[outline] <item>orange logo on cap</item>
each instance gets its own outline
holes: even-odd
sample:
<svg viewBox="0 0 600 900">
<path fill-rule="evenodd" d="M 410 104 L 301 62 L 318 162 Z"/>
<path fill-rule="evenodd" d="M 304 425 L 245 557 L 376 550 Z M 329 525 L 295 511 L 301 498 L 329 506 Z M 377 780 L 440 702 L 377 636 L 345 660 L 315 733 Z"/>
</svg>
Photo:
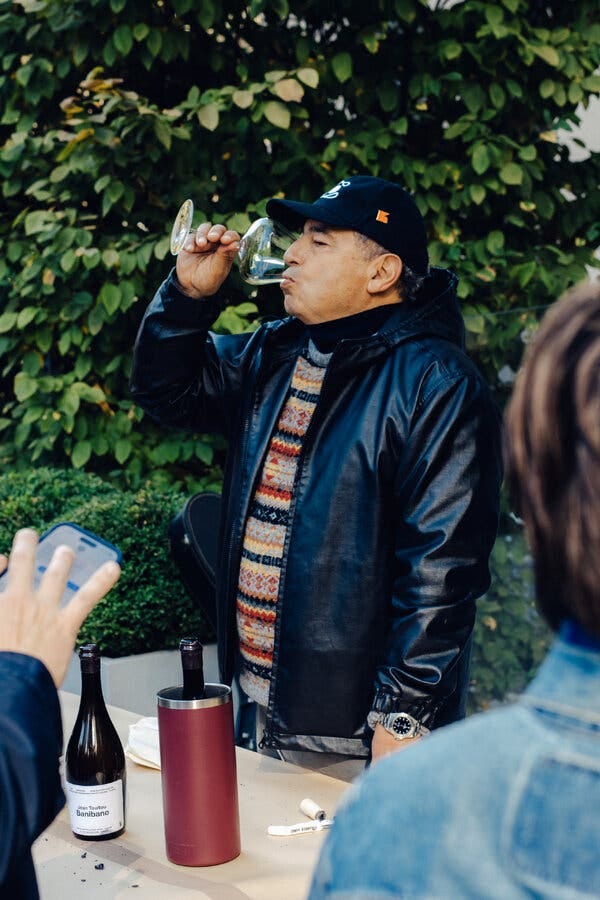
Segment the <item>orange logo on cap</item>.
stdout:
<svg viewBox="0 0 600 900">
<path fill-rule="evenodd" d="M 376 216 L 376 221 L 387 224 L 389 220 L 389 212 L 379 209 Z"/>
</svg>

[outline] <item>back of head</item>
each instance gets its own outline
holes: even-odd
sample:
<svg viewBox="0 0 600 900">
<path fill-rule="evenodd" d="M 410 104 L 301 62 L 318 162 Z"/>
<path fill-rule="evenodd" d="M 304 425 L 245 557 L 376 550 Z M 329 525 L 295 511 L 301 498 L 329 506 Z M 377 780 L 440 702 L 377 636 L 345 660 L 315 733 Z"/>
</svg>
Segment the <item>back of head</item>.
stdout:
<svg viewBox="0 0 600 900">
<path fill-rule="evenodd" d="M 570 290 L 548 311 L 527 353 L 506 414 L 506 437 L 507 475 L 512 497 L 523 517 L 534 559 L 537 600 L 542 612 L 552 627 L 557 628 L 565 617 L 573 618 L 595 635 L 600 636 L 600 283 L 585 282 Z"/>
</svg>

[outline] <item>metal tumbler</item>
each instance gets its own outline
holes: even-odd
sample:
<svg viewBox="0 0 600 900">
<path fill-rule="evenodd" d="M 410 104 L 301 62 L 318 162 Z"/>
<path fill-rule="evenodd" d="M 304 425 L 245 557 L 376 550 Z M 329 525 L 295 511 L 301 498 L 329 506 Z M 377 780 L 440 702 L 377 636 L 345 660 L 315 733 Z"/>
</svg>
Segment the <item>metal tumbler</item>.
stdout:
<svg viewBox="0 0 600 900">
<path fill-rule="evenodd" d="M 171 863 L 190 866 L 213 866 L 237 857 L 241 852 L 232 696 L 230 687 L 220 684 L 206 684 L 203 699 L 183 700 L 181 687 L 169 687 L 158 692 L 158 717 L 166 854 Z"/>
</svg>

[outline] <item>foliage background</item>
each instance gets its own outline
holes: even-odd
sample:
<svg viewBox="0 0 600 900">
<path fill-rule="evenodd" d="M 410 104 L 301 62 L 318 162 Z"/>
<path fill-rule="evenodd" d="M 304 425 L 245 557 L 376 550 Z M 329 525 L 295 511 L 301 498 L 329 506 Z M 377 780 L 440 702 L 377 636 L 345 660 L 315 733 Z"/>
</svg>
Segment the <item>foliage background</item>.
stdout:
<svg viewBox="0 0 600 900">
<path fill-rule="evenodd" d="M 31 479 L 30 466 L 60 466 L 51 504 L 39 518 L 40 527 L 65 516 L 72 497 L 80 521 L 119 543 L 159 548 L 148 579 L 161 590 L 144 589 L 169 616 L 168 583 L 177 583 L 162 542 L 169 515 L 190 491 L 219 486 L 224 446 L 213 436 L 164 432 L 131 403 L 128 387 L 132 343 L 146 303 L 169 270 L 168 237 L 173 216 L 186 196 L 195 200 L 197 217 L 223 221 L 242 232 L 264 209 L 266 198 L 277 194 L 310 200 L 346 175 L 367 172 L 397 180 L 413 190 L 428 224 L 432 262 L 458 271 L 470 347 L 502 402 L 542 309 L 583 274 L 599 238 L 598 153 L 575 163 L 557 139 L 557 129 L 569 130 L 600 86 L 600 27 L 592 0 L 469 0 L 450 7 L 442 0 L 377 0 L 371 4 L 305 0 L 301 6 L 281 0 L 17 0 L 0 0 L 0 183 L 0 464 Z M 508 525 L 494 551 L 495 578 L 478 623 L 474 653 L 475 708 L 520 685 L 536 666 L 547 640 L 532 609 L 526 550 L 517 528 Z M 237 331 L 281 312 L 278 289 L 248 289 L 233 272 L 227 286 L 231 304 L 216 323 L 217 330 Z M 126 610 L 136 585 L 122 580 L 114 595 L 123 611 L 109 610 L 125 631 L 141 627 L 147 643 L 172 637 L 169 624 L 128 620 Z M 4 537 L 20 523 L 38 524 L 27 501 L 33 489 L 6 482 Z M 101 476 L 89 491 L 71 481 L 79 470 Z M 178 631 L 187 614 L 177 586 Z M 123 519 L 118 518 L 116 486 L 123 490 Z M 140 532 L 133 538 L 125 526 L 133 520 Z"/>
<path fill-rule="evenodd" d="M 552 633 L 536 610 L 532 564 L 522 529 L 510 516 L 505 515 L 490 559 L 491 585 L 486 595 L 478 601 L 478 614 L 474 631 L 470 682 L 467 708 L 469 712 L 481 711 L 522 691 L 532 679 L 552 640 Z"/>
<path fill-rule="evenodd" d="M 310 0 L 295 8 L 288 0 L 216 1 L 210 0 L 0 0 L 0 34 L 3 50 L 0 84 L 0 171 L 4 204 L 0 220 L 0 458 L 4 464 L 48 463 L 87 468 L 129 485 L 178 483 L 189 489 L 219 485 L 222 448 L 212 437 L 163 433 L 132 404 L 127 385 L 132 344 L 145 304 L 169 269 L 168 234 L 174 213 L 187 195 L 194 199 L 199 215 L 244 230 L 276 192 L 310 200 L 346 175 L 366 171 L 399 180 L 414 192 L 428 223 L 432 262 L 457 268 L 471 346 L 500 394 L 499 372 L 514 371 L 537 312 L 582 275 L 598 238 L 598 156 L 574 164 L 556 138 L 557 127 L 568 128 L 599 86 L 600 30 L 594 2 L 503 0 L 494 4 L 472 0 L 454 6 L 410 0 L 339 4 Z M 257 313 L 271 317 L 281 310 L 277 288 L 251 292 L 234 275 L 229 286 L 231 304 L 216 326 L 223 331 L 251 327 Z"/>
</svg>

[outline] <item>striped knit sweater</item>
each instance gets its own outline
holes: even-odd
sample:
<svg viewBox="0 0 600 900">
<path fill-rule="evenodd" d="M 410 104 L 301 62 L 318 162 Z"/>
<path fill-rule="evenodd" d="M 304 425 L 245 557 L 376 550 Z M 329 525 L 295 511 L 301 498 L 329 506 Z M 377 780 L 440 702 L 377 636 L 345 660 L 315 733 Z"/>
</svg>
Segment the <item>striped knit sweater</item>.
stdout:
<svg viewBox="0 0 600 900">
<path fill-rule="evenodd" d="M 291 503 L 302 444 L 317 403 L 326 369 L 300 356 L 295 367 L 289 392 L 267 451 L 258 485 L 250 510 L 245 529 L 237 595 L 237 624 L 241 657 L 240 685 L 249 697 L 265 707 L 268 702 L 278 598 L 281 587 L 281 570 L 286 534 L 291 522 Z"/>
</svg>

